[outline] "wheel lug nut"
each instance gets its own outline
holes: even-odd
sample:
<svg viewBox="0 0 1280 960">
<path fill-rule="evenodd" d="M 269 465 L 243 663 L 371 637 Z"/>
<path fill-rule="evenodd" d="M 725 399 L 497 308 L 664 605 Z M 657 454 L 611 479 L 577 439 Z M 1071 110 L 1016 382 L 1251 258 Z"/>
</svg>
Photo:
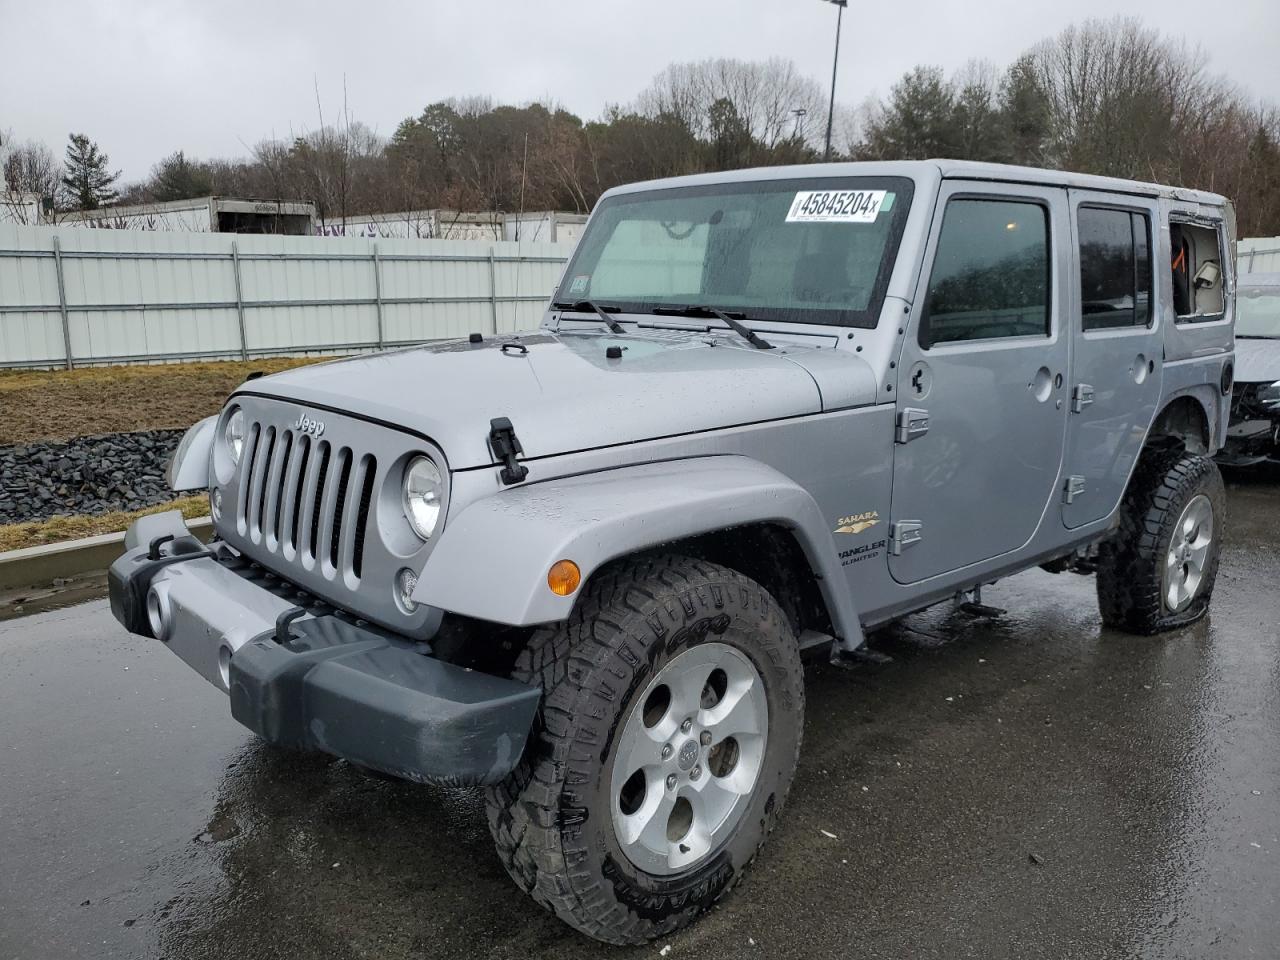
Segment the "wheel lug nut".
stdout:
<svg viewBox="0 0 1280 960">
<path fill-rule="evenodd" d="M 690 776 L 692 780 L 698 780 L 702 774 L 702 770 L 700 766 L 695 766 L 690 772 Z"/>
<path fill-rule="evenodd" d="M 661 758 L 665 760 L 669 759 L 674 751 L 670 744 L 665 744 L 661 750 Z"/>
<path fill-rule="evenodd" d="M 705 747 L 710 745 L 712 741 L 712 735 L 710 731 L 703 731 L 700 736 L 700 744 Z"/>
<path fill-rule="evenodd" d="M 666 786 L 668 790 L 674 790 L 677 785 L 677 776 L 674 774 L 670 774 L 666 779 Z"/>
<path fill-rule="evenodd" d="M 692 727 L 692 718 L 686 718 L 681 725 L 681 731 L 686 734 L 690 732 Z"/>
</svg>

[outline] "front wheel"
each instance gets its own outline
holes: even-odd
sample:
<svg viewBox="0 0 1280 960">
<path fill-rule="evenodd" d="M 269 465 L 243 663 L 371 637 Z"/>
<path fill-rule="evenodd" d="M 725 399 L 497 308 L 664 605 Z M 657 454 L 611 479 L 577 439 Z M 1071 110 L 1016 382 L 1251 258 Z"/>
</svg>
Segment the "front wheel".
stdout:
<svg viewBox="0 0 1280 960">
<path fill-rule="evenodd" d="M 1119 529 L 1100 547 L 1097 576 L 1099 607 L 1105 624 L 1132 633 L 1148 636 L 1196 621 L 1207 612 L 1217 575 L 1225 523 L 1225 496 L 1221 475 L 1212 459 L 1190 454 L 1151 451 L 1141 460 L 1122 503 Z"/>
<path fill-rule="evenodd" d="M 526 755 L 515 771 L 487 795 L 489 823 L 503 864 L 520 887 L 582 933 L 610 943 L 642 943 L 685 925 L 724 895 L 743 872 L 778 819 L 792 779 L 800 744 L 804 701 L 802 669 L 794 631 L 776 601 L 758 584 L 727 568 L 685 557 L 667 556 L 622 562 L 595 577 L 567 622 L 539 632 L 518 660 L 516 677 L 543 686 L 544 699 Z"/>
</svg>

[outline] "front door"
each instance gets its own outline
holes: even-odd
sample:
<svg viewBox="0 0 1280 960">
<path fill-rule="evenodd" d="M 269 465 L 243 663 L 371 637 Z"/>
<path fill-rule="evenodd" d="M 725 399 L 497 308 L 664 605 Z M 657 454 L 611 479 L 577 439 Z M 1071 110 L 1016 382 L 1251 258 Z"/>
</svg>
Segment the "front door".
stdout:
<svg viewBox="0 0 1280 960">
<path fill-rule="evenodd" d="M 1161 394 L 1163 333 L 1159 328 L 1157 305 L 1153 292 L 1153 241 L 1160 211 L 1154 200 L 1071 191 L 1072 226 L 1077 239 L 1076 288 L 1080 293 L 1072 317 L 1074 352 L 1066 468 L 1068 485 L 1062 509 L 1063 524 L 1072 529 L 1108 516 L 1120 500 Z"/>
<path fill-rule="evenodd" d="M 1059 322 L 1070 300 L 1061 264 L 1071 241 L 1066 191 L 1060 189 L 944 181 L 922 276 L 898 364 L 898 418 L 893 479 L 890 571 L 897 582 L 913 583 L 1017 550 L 1032 538 L 1057 498 L 1067 415 L 1068 332 Z"/>
</svg>

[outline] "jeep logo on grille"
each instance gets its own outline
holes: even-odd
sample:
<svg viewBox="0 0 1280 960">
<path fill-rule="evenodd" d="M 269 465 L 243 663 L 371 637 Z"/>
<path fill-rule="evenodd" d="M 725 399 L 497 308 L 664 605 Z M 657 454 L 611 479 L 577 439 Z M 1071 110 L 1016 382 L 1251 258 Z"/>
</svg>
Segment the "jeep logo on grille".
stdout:
<svg viewBox="0 0 1280 960">
<path fill-rule="evenodd" d="M 300 413 L 297 422 L 293 424 L 293 428 L 303 434 L 309 434 L 317 439 L 324 433 L 325 427 L 325 423 L 311 418 L 304 412 Z"/>
</svg>

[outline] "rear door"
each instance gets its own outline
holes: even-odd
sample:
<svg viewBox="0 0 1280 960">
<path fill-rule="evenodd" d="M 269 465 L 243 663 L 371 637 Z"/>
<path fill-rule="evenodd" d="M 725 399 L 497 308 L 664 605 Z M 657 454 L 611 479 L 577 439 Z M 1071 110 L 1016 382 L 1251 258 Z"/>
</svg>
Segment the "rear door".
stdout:
<svg viewBox="0 0 1280 960">
<path fill-rule="evenodd" d="M 1074 528 L 1106 517 L 1119 502 L 1160 398 L 1163 354 L 1153 276 L 1159 210 L 1156 200 L 1071 190 L 1072 227 L 1076 242 L 1074 287 L 1078 294 L 1071 321 L 1074 354 L 1064 496 L 1062 515 L 1065 527 Z"/>
<path fill-rule="evenodd" d="M 900 357 L 889 567 L 897 582 L 912 583 L 1013 551 L 1030 541 L 1057 498 L 1067 412 L 1064 400 L 1070 333 L 1059 325 L 1070 299 L 1060 263 L 1069 263 L 1070 233 L 1065 189 L 951 181 L 944 182 L 923 272 Z"/>
</svg>

